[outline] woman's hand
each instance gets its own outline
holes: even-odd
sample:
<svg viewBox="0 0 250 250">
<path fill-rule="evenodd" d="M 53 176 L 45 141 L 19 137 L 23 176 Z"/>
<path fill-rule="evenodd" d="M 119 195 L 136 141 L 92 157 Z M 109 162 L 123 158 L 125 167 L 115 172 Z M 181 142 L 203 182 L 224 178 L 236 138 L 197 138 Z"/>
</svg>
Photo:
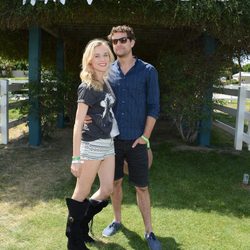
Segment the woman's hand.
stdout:
<svg viewBox="0 0 250 250">
<path fill-rule="evenodd" d="M 78 163 L 72 163 L 71 166 L 71 172 L 76 178 L 80 177 L 82 167 L 82 163 L 80 162 Z"/>
</svg>

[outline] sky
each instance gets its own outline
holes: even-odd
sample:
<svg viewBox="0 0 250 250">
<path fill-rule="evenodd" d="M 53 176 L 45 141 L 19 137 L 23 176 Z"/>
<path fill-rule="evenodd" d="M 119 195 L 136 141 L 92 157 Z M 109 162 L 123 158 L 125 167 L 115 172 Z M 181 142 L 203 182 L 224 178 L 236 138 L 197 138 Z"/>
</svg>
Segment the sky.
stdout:
<svg viewBox="0 0 250 250">
<path fill-rule="evenodd" d="M 242 67 L 243 65 L 250 64 L 250 55 L 248 55 L 246 59 L 245 57 L 241 62 Z M 235 64 L 239 64 L 238 63 L 237 59 L 233 59 L 233 61 Z"/>
</svg>

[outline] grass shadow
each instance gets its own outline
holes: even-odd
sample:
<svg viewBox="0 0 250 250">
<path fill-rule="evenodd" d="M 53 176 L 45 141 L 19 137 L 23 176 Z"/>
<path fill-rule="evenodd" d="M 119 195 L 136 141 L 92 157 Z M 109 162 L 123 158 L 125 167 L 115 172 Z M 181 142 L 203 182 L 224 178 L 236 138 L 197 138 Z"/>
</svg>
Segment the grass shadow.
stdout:
<svg viewBox="0 0 250 250">
<path fill-rule="evenodd" d="M 103 241 L 99 240 L 95 242 L 94 245 L 95 248 L 105 250 L 112 250 L 110 249 L 119 250 L 126 250 L 126 248 L 125 248 L 120 245 L 116 243 L 107 243 Z M 93 243 L 92 245 L 90 244 L 89 246 L 93 246 Z"/>
<path fill-rule="evenodd" d="M 156 164 L 152 167 L 151 178 L 152 182 L 151 189 L 152 198 L 154 205 L 176 209 L 190 209 L 196 211 L 204 211 L 209 212 L 214 211 L 225 214 L 232 214 L 238 217 L 250 216 L 250 205 L 247 201 L 249 196 L 249 190 L 243 189 L 241 184 L 243 173 L 250 173 L 249 163 L 250 157 L 249 152 L 231 152 L 207 151 L 175 150 L 170 144 L 161 144 L 155 152 L 154 157 Z"/>
<path fill-rule="evenodd" d="M 160 142 L 153 147 L 154 155 L 154 162 L 150 174 L 150 190 L 152 198 L 152 205 L 172 209 L 190 209 L 196 211 L 214 211 L 226 214 L 232 214 L 239 217 L 246 216 L 250 216 L 249 190 L 245 190 L 240 186 L 242 179 L 243 173 L 250 173 L 250 169 L 249 165 L 250 157 L 249 152 L 231 152 L 207 151 L 176 150 L 176 144 Z M 38 148 L 30 147 L 25 144 L 11 144 L 0 149 L 0 199 L 4 202 L 10 202 L 19 206 L 32 206 L 41 201 L 46 201 L 56 199 L 63 200 L 66 196 L 70 196 L 73 191 L 75 183 L 75 179 L 71 174 L 69 168 L 72 149 L 72 129 L 67 128 L 62 130 L 58 130 L 53 140 L 44 143 Z M 128 184 L 127 177 L 124 182 L 124 204 L 135 204 L 136 202 L 134 187 Z M 94 191 L 98 186 L 98 181 L 96 181 L 93 187 Z"/>
<path fill-rule="evenodd" d="M 127 227 L 123 226 L 122 228 L 122 232 L 129 241 L 129 245 L 130 245 L 132 249 L 138 249 L 139 246 L 140 248 L 141 249 L 148 249 L 147 242 L 143 239 L 136 233 L 128 229 Z M 162 238 L 164 237 L 158 237 L 158 238 L 162 245 L 162 249 L 175 250 L 181 250 L 181 245 L 176 242 L 174 238 L 170 237 Z"/>
<path fill-rule="evenodd" d="M 65 129 L 63 130 L 58 130 L 53 140 L 48 141 L 44 141 L 40 147 L 32 147 L 28 146 L 26 138 L 22 141 L 14 142 L 0 148 L 0 199 L 4 202 L 9 202 L 18 205 L 22 207 L 35 205 L 39 201 L 63 198 L 72 192 L 75 181 L 69 171 L 71 150 L 71 129 Z"/>
</svg>

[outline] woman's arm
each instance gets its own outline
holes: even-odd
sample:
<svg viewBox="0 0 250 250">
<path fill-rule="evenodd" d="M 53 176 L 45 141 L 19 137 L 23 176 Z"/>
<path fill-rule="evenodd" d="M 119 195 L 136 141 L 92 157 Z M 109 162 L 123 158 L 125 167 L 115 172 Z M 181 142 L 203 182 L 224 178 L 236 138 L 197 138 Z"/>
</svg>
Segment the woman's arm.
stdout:
<svg viewBox="0 0 250 250">
<path fill-rule="evenodd" d="M 82 128 L 84 123 L 84 120 L 88 110 L 88 105 L 87 105 L 83 103 L 78 103 L 76 114 L 74 127 L 73 134 L 73 157 L 79 157 L 80 155 L 80 148 L 82 132 Z M 80 164 L 82 163 L 72 163 L 71 166 L 71 171 L 74 176 L 78 177 L 80 174 Z"/>
</svg>

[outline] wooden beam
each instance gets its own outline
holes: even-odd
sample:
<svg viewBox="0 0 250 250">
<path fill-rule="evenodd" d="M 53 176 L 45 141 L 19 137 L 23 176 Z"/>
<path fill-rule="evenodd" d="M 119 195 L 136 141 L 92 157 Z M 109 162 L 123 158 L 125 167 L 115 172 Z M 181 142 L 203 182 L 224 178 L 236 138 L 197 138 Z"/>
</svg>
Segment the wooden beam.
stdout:
<svg viewBox="0 0 250 250">
<path fill-rule="evenodd" d="M 201 146 L 210 146 L 211 133 L 212 123 L 212 110 L 211 105 L 207 104 L 206 103 L 212 103 L 213 85 L 211 81 L 210 85 L 207 90 L 205 98 L 205 104 L 204 103 L 203 110 L 204 117 L 200 122 L 200 127 L 198 139 L 198 144 Z M 208 57 L 209 57 L 215 52 L 216 42 L 215 44 L 215 39 L 206 33 L 204 35 L 204 54 Z"/>
<path fill-rule="evenodd" d="M 56 67 L 58 76 L 60 79 L 63 75 L 64 71 L 64 43 L 62 39 L 57 39 L 56 56 Z M 62 128 L 64 127 L 64 105 L 62 105 L 58 114 L 57 115 L 57 127 Z M 60 94 L 62 94 L 61 98 L 64 99 L 64 95 L 59 91 Z"/>
<path fill-rule="evenodd" d="M 56 38 L 59 38 L 60 36 L 58 33 L 58 31 L 53 29 L 49 27 L 42 26 L 41 28 L 45 31 L 52 36 Z"/>
<path fill-rule="evenodd" d="M 41 28 L 36 26 L 29 28 L 29 81 L 31 85 L 40 84 L 41 64 Z M 28 121 L 29 129 L 29 144 L 33 146 L 39 146 L 41 142 L 41 125 L 40 108 L 40 104 L 39 100 L 37 96 L 32 96 L 30 91 L 30 99 L 31 107 L 29 111 Z"/>
</svg>

